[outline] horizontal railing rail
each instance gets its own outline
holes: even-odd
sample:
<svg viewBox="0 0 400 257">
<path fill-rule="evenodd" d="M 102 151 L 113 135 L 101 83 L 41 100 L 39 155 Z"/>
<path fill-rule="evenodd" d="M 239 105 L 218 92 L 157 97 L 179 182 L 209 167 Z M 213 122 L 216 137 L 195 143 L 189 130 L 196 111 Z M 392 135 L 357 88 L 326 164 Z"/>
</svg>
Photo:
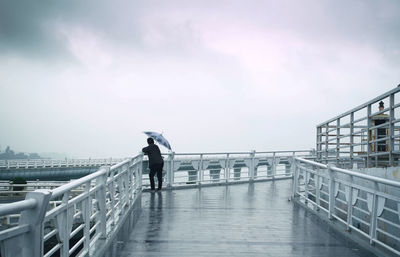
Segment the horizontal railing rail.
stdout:
<svg viewBox="0 0 400 257">
<path fill-rule="evenodd" d="M 329 219 L 334 219 L 345 225 L 348 231 L 352 230 L 357 232 L 371 244 L 375 244 L 397 255 L 400 255 L 400 182 L 364 174 L 357 172 L 336 167 L 331 164 L 327 165 L 313 161 L 300 158 L 295 158 L 293 165 L 294 178 L 293 189 L 293 197 L 298 199 L 303 203 L 306 208 L 310 208 L 325 213 Z"/>
<path fill-rule="evenodd" d="M 48 168 L 63 167 L 61 168 L 70 167 L 85 167 L 96 166 L 113 165 L 119 163 L 124 159 L 121 158 L 106 158 L 102 159 L 63 159 L 59 160 L 55 159 L 20 159 L 4 160 L 0 160 L 0 169 L 31 169 L 44 168 Z"/>
<path fill-rule="evenodd" d="M 19 213 L 24 210 L 34 209 L 37 205 L 37 201 L 34 199 L 27 199 L 25 200 L 16 202 L 8 204 L 7 207 L 8 208 L 1 208 L 1 205 L 0 208 L 0 216 L 2 216 Z"/>
</svg>

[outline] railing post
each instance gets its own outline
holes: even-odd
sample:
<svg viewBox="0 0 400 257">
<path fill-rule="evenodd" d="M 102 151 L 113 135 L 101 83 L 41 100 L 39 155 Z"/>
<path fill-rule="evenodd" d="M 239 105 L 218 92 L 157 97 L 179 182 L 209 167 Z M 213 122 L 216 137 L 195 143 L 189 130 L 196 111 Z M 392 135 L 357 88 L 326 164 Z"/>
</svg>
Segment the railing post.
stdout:
<svg viewBox="0 0 400 257">
<path fill-rule="evenodd" d="M 328 164 L 329 180 L 329 213 L 328 217 L 329 219 L 333 219 L 334 210 L 335 204 L 335 183 L 334 172 L 331 167 L 335 167 L 331 164 Z"/>
<path fill-rule="evenodd" d="M 293 174 L 292 197 L 295 198 L 297 194 L 298 178 L 298 171 L 297 162 L 294 157 L 293 159 L 292 157 L 292 174 Z"/>
<path fill-rule="evenodd" d="M 347 198 L 347 205 L 348 203 L 347 210 L 347 219 L 346 230 L 349 231 L 350 231 L 350 227 L 352 223 L 352 216 L 353 210 L 352 206 L 353 198 L 353 186 L 352 188 L 353 182 L 353 176 L 350 176 L 350 183 L 349 192 Z"/>
<path fill-rule="evenodd" d="M 230 166 L 229 153 L 227 153 L 226 163 L 225 170 L 225 175 L 226 183 L 229 183 L 230 171 Z"/>
<path fill-rule="evenodd" d="M 102 167 L 103 170 L 105 170 L 104 174 L 100 176 L 96 179 L 96 184 L 101 186 L 101 189 L 96 193 L 96 197 L 99 205 L 100 227 L 101 238 L 104 239 L 107 237 L 106 226 L 106 211 L 107 213 L 106 206 L 106 186 L 107 176 L 109 172 L 110 168 L 111 167 Z M 110 207 L 113 209 L 114 207 L 115 206 Z"/>
<path fill-rule="evenodd" d="M 107 173 L 110 173 L 110 180 L 111 180 L 108 185 L 104 184 L 108 189 L 110 199 L 110 203 L 109 203 L 111 207 L 110 210 L 111 226 L 114 226 L 115 224 L 115 207 L 114 209 L 115 203 L 115 179 L 114 181 L 115 170 L 111 170 L 111 172 L 109 167 L 104 167 L 107 171 Z"/>
<path fill-rule="evenodd" d="M 127 163 L 126 164 L 126 170 L 123 172 L 125 172 L 123 184 L 124 184 L 125 200 L 126 206 L 124 207 L 129 208 L 130 204 L 130 197 L 129 184 L 130 166 L 130 162 L 129 162 Z"/>
<path fill-rule="evenodd" d="M 394 107 L 394 96 L 393 92 L 390 96 L 390 100 L 389 123 L 389 146 L 389 165 L 392 166 L 394 165 L 394 159 L 393 155 L 394 147 L 394 123 L 393 123 L 395 119 L 394 112 L 395 112 Z"/>
<path fill-rule="evenodd" d="M 43 222 L 47 209 L 51 195 L 51 190 L 40 189 L 33 192 L 29 192 L 26 196 L 26 199 L 34 199 L 38 202 L 36 208 L 24 211 L 22 211 L 19 221 L 19 225 L 28 224 L 30 225 L 30 231 L 26 234 L 24 238 L 24 242 L 17 242 L 22 245 L 22 256 L 26 256 L 39 257 L 43 256 Z"/>
<path fill-rule="evenodd" d="M 140 159 L 138 170 L 137 182 L 138 184 L 137 190 L 142 190 L 142 186 L 143 172 L 143 159 L 144 155 L 142 152 L 139 157 Z"/>
<path fill-rule="evenodd" d="M 369 233 L 370 239 L 370 244 L 372 244 L 374 243 L 374 239 L 376 239 L 377 218 L 377 199 L 378 197 L 376 193 L 373 194 L 372 203 L 372 208 L 368 211 L 370 211 L 370 219 L 371 217 L 370 224 L 370 229 Z M 375 193 L 378 189 L 378 185 L 377 182 L 374 182 Z M 368 196 L 367 199 L 368 201 Z"/>
<path fill-rule="evenodd" d="M 320 204 L 321 188 L 321 184 L 322 182 L 319 175 L 319 168 L 318 168 L 314 171 L 316 171 L 316 175 L 314 177 L 315 182 L 316 186 L 316 209 L 318 212 L 320 208 Z"/>
<path fill-rule="evenodd" d="M 273 156 L 272 169 L 272 177 L 273 181 L 275 179 L 276 171 L 276 154 L 277 153 L 273 152 Z"/>
<path fill-rule="evenodd" d="M 336 159 L 336 166 L 340 165 L 339 164 L 340 152 L 340 118 L 338 118 L 336 122 L 336 157 L 335 155 Z"/>
<path fill-rule="evenodd" d="M 350 159 L 349 168 L 352 169 L 353 169 L 354 159 L 354 112 L 351 112 L 350 117 Z"/>
<path fill-rule="evenodd" d="M 250 181 L 253 181 L 254 180 L 255 168 L 255 150 L 253 150 L 250 154 L 251 161 L 249 170 L 250 176 Z"/>
<path fill-rule="evenodd" d="M 370 142 L 372 140 L 373 140 L 372 136 L 372 132 L 370 129 L 372 125 L 371 118 L 371 104 L 369 104 L 367 108 L 367 163 L 366 167 L 369 168 L 371 165 L 371 155 L 370 157 L 372 150 L 372 146 Z"/>
<path fill-rule="evenodd" d="M 305 169 L 303 170 L 304 174 L 304 191 L 305 201 L 305 205 L 307 206 L 309 194 L 308 184 L 309 180 L 310 173 L 308 169 L 308 166 L 312 166 L 310 165 L 305 165 Z"/>
<path fill-rule="evenodd" d="M 129 198 L 132 202 L 133 204 L 134 195 L 136 184 L 134 180 L 135 172 L 136 172 L 136 168 L 134 166 L 134 160 L 132 157 L 129 162 L 129 166 L 128 181 L 130 190 L 129 191 Z"/>
<path fill-rule="evenodd" d="M 288 162 L 290 166 L 288 169 L 285 168 L 286 175 L 289 176 L 294 176 L 294 173 L 292 169 L 291 169 L 293 164 L 292 164 L 296 157 L 296 154 L 294 150 L 291 157 L 292 158 L 291 161 L 289 156 L 288 158 Z"/>
<path fill-rule="evenodd" d="M 199 167 L 198 174 L 198 185 L 201 185 L 203 181 L 203 154 L 201 154 L 200 157 Z"/>
<path fill-rule="evenodd" d="M 85 224 L 84 231 L 84 239 L 85 237 L 84 246 L 84 250 L 88 253 L 89 253 L 90 243 L 90 219 L 92 207 L 92 199 L 90 193 L 90 186 L 91 188 L 90 181 L 85 184 L 85 193 L 88 194 L 88 195 L 84 202 L 83 201 L 84 206 L 83 211 L 84 211 L 83 215 L 83 219 Z"/>
<path fill-rule="evenodd" d="M 329 135 L 328 131 L 329 129 L 329 123 L 326 123 L 325 132 L 325 150 L 324 148 L 325 154 L 325 163 L 327 164 L 329 160 L 329 149 L 328 145 Z"/>
<path fill-rule="evenodd" d="M 168 164 L 167 175 L 167 188 L 171 188 L 173 183 L 174 177 L 174 158 L 175 152 L 171 152 L 168 158 L 169 166 Z"/>
<path fill-rule="evenodd" d="M 72 227 L 73 211 L 73 206 L 69 206 L 68 201 L 69 201 L 70 191 L 66 191 L 63 195 L 62 200 L 62 204 L 66 207 L 64 211 L 59 214 L 56 219 L 57 224 L 57 228 L 59 232 L 60 242 L 61 240 L 62 244 L 60 251 L 60 256 L 63 257 L 68 257 L 69 255 L 69 249 L 70 249 L 69 245 L 70 235 Z"/>
</svg>

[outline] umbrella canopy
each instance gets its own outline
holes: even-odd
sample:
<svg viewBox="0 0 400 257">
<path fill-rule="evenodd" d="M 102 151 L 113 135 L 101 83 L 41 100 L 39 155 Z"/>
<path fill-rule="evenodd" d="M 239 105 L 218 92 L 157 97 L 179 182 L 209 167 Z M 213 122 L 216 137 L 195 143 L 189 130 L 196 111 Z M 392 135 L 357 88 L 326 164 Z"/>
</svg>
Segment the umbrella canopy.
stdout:
<svg viewBox="0 0 400 257">
<path fill-rule="evenodd" d="M 147 135 L 147 136 L 152 138 L 160 144 L 167 148 L 167 149 L 171 150 L 171 147 L 168 141 L 164 138 L 162 134 L 155 132 L 147 131 L 143 132 L 143 133 Z"/>
</svg>

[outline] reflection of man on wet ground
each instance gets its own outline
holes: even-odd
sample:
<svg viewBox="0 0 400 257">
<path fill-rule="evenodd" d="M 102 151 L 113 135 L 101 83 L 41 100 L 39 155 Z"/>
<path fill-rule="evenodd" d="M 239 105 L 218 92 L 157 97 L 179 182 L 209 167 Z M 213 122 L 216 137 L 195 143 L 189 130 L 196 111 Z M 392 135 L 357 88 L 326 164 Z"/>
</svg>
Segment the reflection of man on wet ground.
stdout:
<svg viewBox="0 0 400 257">
<path fill-rule="evenodd" d="M 158 184 L 158 190 L 161 190 L 162 186 L 162 172 L 164 163 L 160 150 L 158 146 L 154 144 L 154 142 L 153 138 L 148 138 L 146 142 L 150 145 L 148 146 L 143 148 L 142 151 L 143 152 L 147 155 L 148 155 L 149 161 L 149 165 L 150 171 L 149 176 L 151 188 L 151 190 L 155 190 L 154 176 L 157 174 Z"/>
</svg>

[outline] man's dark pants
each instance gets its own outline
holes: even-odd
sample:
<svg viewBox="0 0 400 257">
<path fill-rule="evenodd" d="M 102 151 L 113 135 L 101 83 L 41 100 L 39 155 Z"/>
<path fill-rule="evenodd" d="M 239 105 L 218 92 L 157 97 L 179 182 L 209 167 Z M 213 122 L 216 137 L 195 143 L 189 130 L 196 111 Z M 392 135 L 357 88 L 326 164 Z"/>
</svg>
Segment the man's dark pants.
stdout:
<svg viewBox="0 0 400 257">
<path fill-rule="evenodd" d="M 157 174 L 158 184 L 158 189 L 160 190 L 162 187 L 162 175 L 163 165 L 165 164 L 161 163 L 163 164 L 154 164 L 150 167 L 150 171 L 149 176 L 150 180 L 151 190 L 154 190 L 155 188 L 154 178 L 155 174 Z"/>
</svg>

